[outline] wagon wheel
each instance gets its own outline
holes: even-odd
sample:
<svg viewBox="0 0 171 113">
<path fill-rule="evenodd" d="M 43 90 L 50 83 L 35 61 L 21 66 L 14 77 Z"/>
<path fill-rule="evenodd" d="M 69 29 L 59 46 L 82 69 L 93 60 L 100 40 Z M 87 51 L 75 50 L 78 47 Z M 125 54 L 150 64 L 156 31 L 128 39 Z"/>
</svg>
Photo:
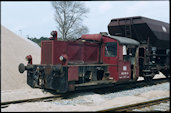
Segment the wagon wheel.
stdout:
<svg viewBox="0 0 171 113">
<path fill-rule="evenodd" d="M 149 77 L 144 77 L 144 80 L 147 82 L 151 82 L 153 78 L 153 76 L 147 76 Z"/>
<path fill-rule="evenodd" d="M 152 81 L 154 76 L 155 76 L 155 73 L 153 72 L 148 72 L 144 73 L 145 75 L 144 76 L 144 80 L 147 82 L 151 82 Z"/>
<path fill-rule="evenodd" d="M 166 78 L 170 78 L 170 69 L 166 69 L 168 70 L 161 70 L 161 71 L 164 75 Z"/>
</svg>

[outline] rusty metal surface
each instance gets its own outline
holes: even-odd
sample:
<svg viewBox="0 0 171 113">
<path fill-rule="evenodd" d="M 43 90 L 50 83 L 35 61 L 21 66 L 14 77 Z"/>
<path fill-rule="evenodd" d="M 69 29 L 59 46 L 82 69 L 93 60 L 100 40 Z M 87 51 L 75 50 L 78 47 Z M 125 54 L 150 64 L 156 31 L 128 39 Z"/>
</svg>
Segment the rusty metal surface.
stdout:
<svg viewBox="0 0 171 113">
<path fill-rule="evenodd" d="M 169 48 L 170 33 L 170 29 L 169 24 L 164 22 L 148 18 L 139 16 L 136 17 L 130 17 L 120 18 L 112 19 L 110 23 L 108 25 L 108 30 L 110 35 L 125 36 L 123 37 L 128 36 L 142 43 L 148 40 L 149 37 L 150 43 L 153 46 L 164 48 Z M 126 34 L 127 31 L 130 35 Z"/>
<path fill-rule="evenodd" d="M 41 64 L 51 64 L 52 62 L 52 41 L 42 41 L 41 44 Z"/>
<path fill-rule="evenodd" d="M 41 55 L 42 61 L 41 59 L 41 64 L 51 64 L 55 65 L 58 64 L 62 64 L 62 63 L 59 58 L 59 57 L 63 55 L 67 55 L 68 59 L 67 59 L 68 61 L 66 62 L 73 63 L 71 62 L 78 63 L 98 63 L 99 61 L 99 44 L 93 43 L 84 42 L 68 41 L 45 41 L 43 42 L 42 43 L 42 51 Z"/>
<path fill-rule="evenodd" d="M 78 66 L 73 66 L 69 68 L 68 69 L 68 81 L 78 81 L 78 77 L 79 79 L 78 75 L 79 77 L 78 72 Z"/>
<path fill-rule="evenodd" d="M 102 36 L 99 34 L 85 34 L 87 35 L 83 35 L 82 34 L 81 39 L 90 40 L 101 41 Z"/>
</svg>

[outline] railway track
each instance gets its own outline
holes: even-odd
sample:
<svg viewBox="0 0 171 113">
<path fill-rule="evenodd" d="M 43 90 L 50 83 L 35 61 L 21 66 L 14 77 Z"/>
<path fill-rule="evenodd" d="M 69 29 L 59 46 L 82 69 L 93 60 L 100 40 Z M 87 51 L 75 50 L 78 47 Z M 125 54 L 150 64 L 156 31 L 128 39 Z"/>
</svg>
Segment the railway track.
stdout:
<svg viewBox="0 0 171 113">
<path fill-rule="evenodd" d="M 154 79 L 150 82 L 147 83 L 147 82 L 143 80 L 141 81 L 135 81 L 124 83 L 118 83 L 113 85 L 115 86 L 112 86 L 104 88 L 99 88 L 92 90 L 94 92 L 99 94 L 112 93 L 121 91 L 126 90 L 137 88 L 145 87 L 146 86 L 150 86 L 162 83 L 169 82 L 170 82 L 170 79 L 165 78 L 162 78 L 158 79 Z"/>
<path fill-rule="evenodd" d="M 16 104 L 30 102 L 34 102 L 45 101 L 43 102 L 51 101 L 57 98 L 60 98 L 62 96 L 60 95 L 55 95 L 53 96 L 49 96 L 38 98 L 25 99 L 12 101 L 2 102 L 1 103 L 1 108 L 5 108 L 9 106 L 11 104 Z"/>
<path fill-rule="evenodd" d="M 126 112 L 124 111 L 129 112 L 135 110 L 133 109 L 138 109 L 151 106 L 153 105 L 157 105 L 161 103 L 164 103 L 170 101 L 170 97 L 166 97 L 164 98 L 163 98 L 152 100 L 147 101 L 134 104 L 128 105 L 117 107 L 106 109 L 98 111 L 99 112 L 113 112 L 115 111 Z"/>
<path fill-rule="evenodd" d="M 37 98 L 25 99 L 17 100 L 13 101 L 1 102 L 1 108 L 5 108 L 9 106 L 11 104 L 16 104 L 30 102 L 38 102 L 42 101 L 45 102 L 52 101 L 59 98 L 67 98 L 76 93 L 83 92 L 91 92 L 93 91 L 97 93 L 107 93 L 105 92 L 109 93 L 110 91 L 110 93 L 119 91 L 123 90 L 127 90 L 131 88 L 131 89 L 133 88 L 142 87 L 148 85 L 154 85 L 158 83 L 162 83 L 170 81 L 168 79 L 162 78 L 163 79 L 157 79 L 153 80 L 153 82 L 149 83 L 144 82 L 146 81 L 140 81 L 127 83 L 121 84 L 115 84 L 114 87 L 110 87 L 101 89 L 102 88 L 98 89 L 93 89 L 86 91 L 88 90 L 82 90 L 73 92 L 69 92 L 65 94 L 54 94 L 54 96 L 49 96 Z M 136 86 L 135 84 L 136 82 Z"/>
</svg>

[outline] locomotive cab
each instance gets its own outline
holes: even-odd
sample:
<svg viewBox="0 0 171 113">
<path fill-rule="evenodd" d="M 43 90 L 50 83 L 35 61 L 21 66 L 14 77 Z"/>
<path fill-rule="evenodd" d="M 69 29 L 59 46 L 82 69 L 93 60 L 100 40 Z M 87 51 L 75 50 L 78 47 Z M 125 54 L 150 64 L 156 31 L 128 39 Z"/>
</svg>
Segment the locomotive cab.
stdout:
<svg viewBox="0 0 171 113">
<path fill-rule="evenodd" d="M 111 65 L 109 67 L 110 77 L 112 77 L 113 78 L 115 82 L 124 82 L 133 80 L 137 80 L 138 76 L 139 76 L 139 72 L 138 57 L 138 50 L 139 42 L 135 40 L 124 37 L 108 35 L 104 35 L 104 43 L 105 45 L 103 51 L 104 51 L 103 58 L 103 62 Z"/>
</svg>

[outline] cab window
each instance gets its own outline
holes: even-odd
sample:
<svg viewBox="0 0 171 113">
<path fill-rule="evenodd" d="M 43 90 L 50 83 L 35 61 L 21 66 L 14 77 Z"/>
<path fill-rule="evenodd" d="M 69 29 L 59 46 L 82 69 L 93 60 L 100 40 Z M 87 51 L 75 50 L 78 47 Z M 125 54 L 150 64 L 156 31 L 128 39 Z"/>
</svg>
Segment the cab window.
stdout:
<svg viewBox="0 0 171 113">
<path fill-rule="evenodd" d="M 117 42 L 109 42 L 105 44 L 105 56 L 112 57 L 118 56 L 117 55 Z"/>
</svg>

